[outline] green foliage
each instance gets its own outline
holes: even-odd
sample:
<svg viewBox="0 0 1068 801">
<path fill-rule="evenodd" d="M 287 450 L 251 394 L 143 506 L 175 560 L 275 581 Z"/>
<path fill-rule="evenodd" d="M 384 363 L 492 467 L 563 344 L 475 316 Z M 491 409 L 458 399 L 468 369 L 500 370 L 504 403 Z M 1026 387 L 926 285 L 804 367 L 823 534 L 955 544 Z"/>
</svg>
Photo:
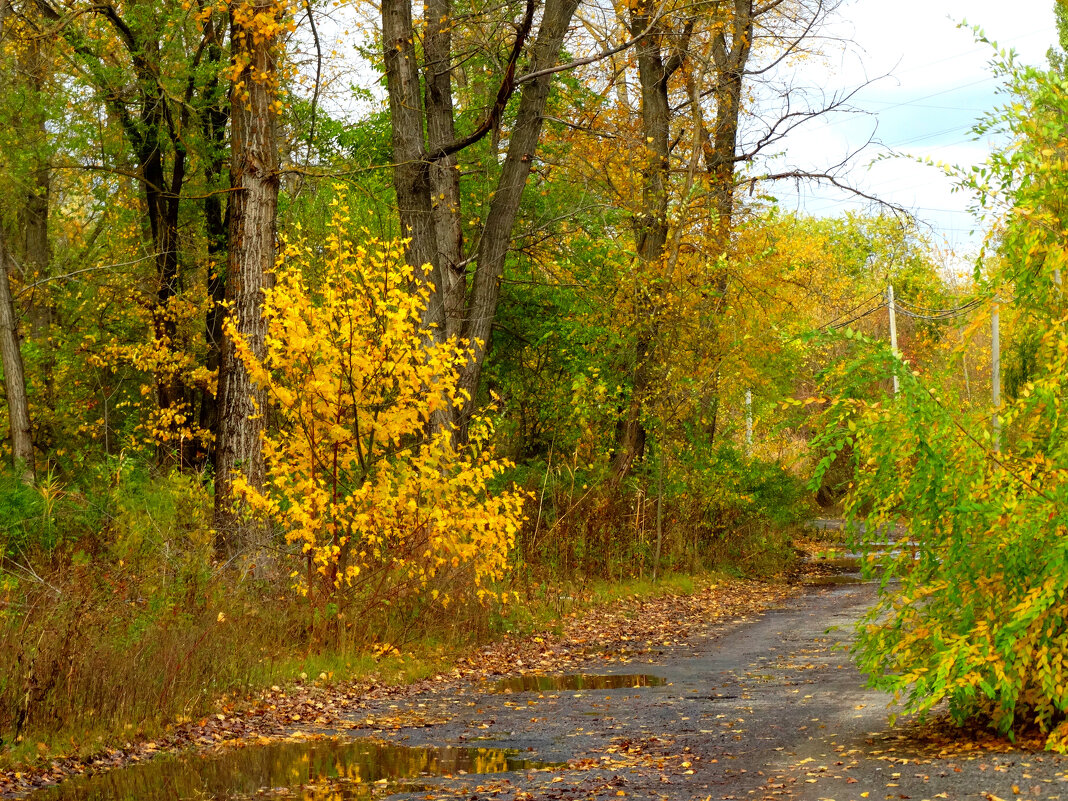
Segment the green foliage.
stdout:
<svg viewBox="0 0 1068 801">
<path fill-rule="evenodd" d="M 0 478 L 0 518 L 5 521 L 0 533 L 3 538 L 0 552 L 5 556 L 13 555 L 35 543 L 48 549 L 53 545 L 54 537 L 45 533 L 51 527 L 46 517 L 43 500 L 35 488 L 27 486 L 14 474 L 5 472 Z"/>
<path fill-rule="evenodd" d="M 803 480 L 775 463 L 746 457 L 731 445 L 724 444 L 712 449 L 697 447 L 664 454 L 652 453 L 627 483 L 624 493 L 611 489 L 609 468 L 602 463 L 582 464 L 566 460 L 520 465 L 509 478 L 536 495 L 528 511 L 528 522 L 519 539 L 520 571 L 529 565 L 566 577 L 584 573 L 593 577 L 620 579 L 653 575 L 657 551 L 657 519 L 659 513 L 661 536 L 659 573 L 665 570 L 689 571 L 732 566 L 758 576 L 779 573 L 795 557 L 789 543 L 789 532 L 810 516 L 811 510 Z"/>
<path fill-rule="evenodd" d="M 65 485 L 54 471 L 40 477 L 35 487 L 26 486 L 13 473 L 0 473 L 0 517 L 5 523 L 0 529 L 0 558 L 24 558 L 27 553 L 50 553 L 65 545 L 73 545 L 91 538 L 108 525 L 109 501 L 107 493 L 102 493 L 98 482 L 88 481 L 75 485 Z"/>
<path fill-rule="evenodd" d="M 803 481 L 785 471 L 781 465 L 747 457 L 732 445 L 721 445 L 710 451 L 695 450 L 678 455 L 678 462 L 670 468 L 693 525 L 700 526 L 712 536 L 722 536 L 737 526 L 762 525 L 781 528 L 802 523 L 809 512 L 804 500 L 805 492 Z"/>
<path fill-rule="evenodd" d="M 261 653 L 235 654 L 220 641 L 229 636 L 222 621 L 256 612 L 210 579 L 211 532 L 206 524 L 211 498 L 198 476 L 175 475 L 154 480 L 140 464 L 117 460 L 75 486 L 50 476 L 35 488 L 17 487 L 14 477 L 3 477 L 2 504 L 18 510 L 21 524 L 11 529 L 19 540 L 9 537 L 0 594 L 0 736 L 61 728 L 84 733 L 136 721 L 150 722 L 181 713 L 221 691 L 240 684 Z"/>
<path fill-rule="evenodd" d="M 1068 390 L 1068 331 L 1062 323 L 1045 335 L 1038 355 L 1045 377 L 1030 384 L 1003 414 L 1004 423 L 1014 431 L 1014 451 L 994 453 L 982 417 L 965 418 L 932 387 L 883 348 L 858 335 L 854 361 L 835 369 L 826 381 L 831 399 L 824 413 L 825 428 L 814 444 L 827 452 L 820 469 L 827 469 L 837 451 L 851 447 L 857 474 L 845 511 L 861 545 L 884 554 L 878 561 L 884 571 L 880 598 L 858 629 L 857 657 L 875 686 L 907 698 L 906 710 L 924 712 L 945 700 L 959 722 L 975 714 L 987 717 L 1002 731 L 1009 731 L 1015 722 L 1031 721 L 1051 732 L 1050 745 L 1062 746 L 1066 729 L 1062 722 L 1068 709 L 1068 668 L 1059 657 L 1068 647 L 1068 626 L 1063 615 L 1063 601 L 1068 590 L 1067 482 L 1058 466 L 1068 457 L 1068 432 L 1059 416 L 1049 418 L 1057 398 Z M 900 375 L 902 392 L 895 400 L 871 397 L 871 377 L 893 369 Z M 897 546 L 885 546 L 886 538 L 901 516 L 909 534 Z"/>
<path fill-rule="evenodd" d="M 855 473 L 846 511 L 861 546 L 882 553 L 878 561 L 884 570 L 879 601 L 860 627 L 856 651 L 860 666 L 877 686 L 905 697 L 907 710 L 924 712 L 945 701 L 957 722 L 978 716 L 1007 734 L 1023 723 L 1039 726 L 1052 749 L 1068 750 L 1068 627 L 1063 610 L 1068 596 L 1068 483 L 1062 466 L 1068 461 L 1068 432 L 1061 406 L 1068 389 L 1068 323 L 1062 277 L 1065 264 L 1066 181 L 1064 116 L 1068 109 L 1068 84 L 1060 70 L 1046 71 L 1018 66 L 1011 51 L 996 52 L 993 69 L 1005 82 L 1006 104 L 975 127 L 978 134 L 1004 133 L 1009 144 L 962 178 L 962 184 L 977 195 L 981 209 L 996 211 L 1003 221 L 988 238 L 988 250 L 997 254 L 976 263 L 976 283 L 1004 309 L 1006 296 L 1014 297 L 1006 384 L 1008 401 L 994 411 L 1000 423 L 1000 449 L 991 437 L 989 409 L 970 410 L 955 397 L 949 376 L 919 372 L 864 336 L 847 334 L 850 353 L 824 376 L 823 430 L 813 443 L 824 453 L 818 476 L 847 453 Z M 900 519 L 908 536 L 890 551 L 884 543 L 889 531 Z M 896 398 L 885 397 L 885 376 L 896 373 L 902 390 Z"/>
<path fill-rule="evenodd" d="M 1004 363 L 1004 390 L 1008 398 L 1015 399 L 1026 390 L 1028 384 L 1037 374 L 1040 368 L 1038 360 L 1041 343 L 1041 331 L 1034 327 L 1028 326 L 1025 330 L 1023 338 L 1003 357 Z"/>
</svg>

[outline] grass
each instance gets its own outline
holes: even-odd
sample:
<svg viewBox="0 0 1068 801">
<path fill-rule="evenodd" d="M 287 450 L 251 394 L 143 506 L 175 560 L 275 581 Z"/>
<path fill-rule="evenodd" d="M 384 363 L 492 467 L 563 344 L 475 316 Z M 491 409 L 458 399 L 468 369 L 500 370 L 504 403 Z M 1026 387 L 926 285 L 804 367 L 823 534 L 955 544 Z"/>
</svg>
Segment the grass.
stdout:
<svg viewBox="0 0 1068 801">
<path fill-rule="evenodd" d="M 292 689 L 299 685 L 371 681 L 390 685 L 410 683 L 451 670 L 457 660 L 478 646 L 503 635 L 524 636 L 547 632 L 560 633 L 567 616 L 629 598 L 693 593 L 724 579 L 724 573 L 687 574 L 671 573 L 656 582 L 646 579 L 543 584 L 525 601 L 494 610 L 470 607 L 462 615 L 469 623 L 476 614 L 486 617 L 481 626 L 456 626 L 449 632 L 427 631 L 395 650 L 353 645 L 343 651 L 307 642 L 288 651 L 275 641 L 273 651 L 267 647 L 271 638 L 259 615 L 219 619 L 214 605 L 180 634 L 173 626 L 171 640 L 157 643 L 157 657 L 149 661 L 128 659 L 131 653 L 106 646 L 107 632 L 95 646 L 85 645 L 75 660 L 66 652 L 51 655 L 57 663 L 74 666 L 65 695 L 79 700 L 70 708 L 42 696 L 36 720 L 31 719 L 17 742 L 8 735 L 0 752 L 0 769 L 20 769 L 62 756 L 87 757 L 110 747 L 121 747 L 128 741 L 158 739 L 176 723 L 200 719 L 226 705 L 242 705 L 273 684 Z M 160 666 L 165 676 L 184 660 L 199 675 L 212 677 L 199 692 L 187 683 L 174 688 L 154 706 L 135 702 L 160 688 Z M 16 650 L 0 639 L 4 671 L 17 667 Z M 121 683 L 79 682 L 79 675 L 123 676 Z M 241 615 L 233 595 L 226 607 L 231 615 Z M 144 628 L 143 635 L 158 640 L 161 630 Z M 4 702 L 10 707 L 13 698 L 9 692 Z M 201 628 L 212 618 L 218 625 Z M 476 638 L 462 632 L 481 631 Z M 104 714 L 105 694 L 111 698 Z M 116 611 L 105 606 L 100 613 Z"/>
<path fill-rule="evenodd" d="M 665 541 L 664 572 L 655 583 L 649 577 L 648 549 L 620 550 L 601 567 L 608 580 L 517 553 L 517 568 L 501 588 L 512 600 L 490 607 L 458 599 L 447 609 L 399 603 L 380 608 L 373 619 L 324 618 L 308 601 L 289 590 L 288 563 L 265 559 L 248 575 L 218 570 L 213 562 L 209 492 L 196 477 L 153 478 L 128 471 L 121 462 L 95 485 L 68 489 L 47 504 L 39 491 L 0 480 L 0 510 L 8 509 L 17 523 L 0 536 L 0 768 L 16 769 L 62 756 L 84 757 L 134 740 L 159 738 L 177 723 L 199 719 L 221 708 L 246 703 L 267 687 L 350 681 L 401 684 L 449 671 L 459 658 L 495 638 L 561 631 L 568 615 L 623 599 L 695 592 L 730 575 L 777 575 L 793 553 L 788 537 L 753 526 L 702 541 L 680 529 Z M 601 538 L 624 522 L 608 516 L 596 523 Z M 706 563 L 719 564 L 719 572 L 706 572 Z"/>
<path fill-rule="evenodd" d="M 334 651 L 284 656 L 265 665 L 252 682 L 260 687 L 326 678 L 326 682 L 349 680 L 357 682 L 372 676 L 385 684 L 403 684 L 416 682 L 448 670 L 473 647 L 488 641 L 466 638 L 442 639 L 439 633 L 428 633 L 404 646 L 403 650 L 393 651 L 377 658 L 365 651 L 343 653 Z M 632 598 L 653 598 L 668 595 L 692 595 L 729 577 L 717 571 L 694 575 L 679 573 L 667 574 L 656 582 L 646 579 L 628 579 L 621 582 L 596 581 L 583 586 L 571 583 L 549 586 L 529 604 L 510 604 L 498 613 L 489 640 L 496 639 L 505 634 L 522 637 L 548 632 L 562 633 L 564 620 L 572 614 Z"/>
</svg>

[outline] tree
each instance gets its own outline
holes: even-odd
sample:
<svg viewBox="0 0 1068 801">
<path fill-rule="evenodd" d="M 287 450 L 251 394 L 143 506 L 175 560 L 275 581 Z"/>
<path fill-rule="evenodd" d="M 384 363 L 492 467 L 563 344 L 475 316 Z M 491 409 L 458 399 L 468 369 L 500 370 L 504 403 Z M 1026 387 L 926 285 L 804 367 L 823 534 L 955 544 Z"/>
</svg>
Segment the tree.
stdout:
<svg viewBox="0 0 1068 801">
<path fill-rule="evenodd" d="M 265 352 L 266 323 L 263 316 L 263 291 L 270 283 L 275 257 L 275 232 L 279 184 L 276 117 L 286 5 L 276 0 L 254 0 L 231 6 L 232 73 L 231 78 L 231 185 L 233 190 L 229 218 L 229 242 L 226 287 L 227 316 L 234 335 L 240 336 L 254 358 L 262 360 Z M 241 527 L 240 513 L 234 509 L 234 482 L 239 474 L 245 485 L 258 490 L 265 480 L 262 447 L 266 401 L 265 389 L 251 381 L 247 367 L 235 351 L 232 336 L 223 338 L 219 375 L 219 442 L 216 457 L 215 511 L 214 520 L 218 550 L 225 554 L 237 544 L 235 535 Z"/>
<path fill-rule="evenodd" d="M 4 384 L 9 418 L 13 465 L 20 473 L 24 483 L 32 484 L 34 480 L 34 455 L 23 359 L 20 346 L 17 316 L 12 296 L 9 278 L 12 262 L 7 246 L 5 233 L 0 229 L 0 358 L 4 372 Z"/>
<path fill-rule="evenodd" d="M 280 525 L 288 542 L 298 544 L 299 588 L 324 608 L 331 602 L 338 611 L 362 621 L 373 610 L 422 594 L 443 605 L 456 593 L 492 594 L 489 582 L 502 576 L 522 516 L 523 492 L 492 492 L 488 484 L 512 465 L 492 454 L 486 421 L 475 418 L 468 447 L 456 451 L 444 429 L 428 439 L 421 436 L 434 411 L 455 401 L 459 369 L 470 353 L 455 339 L 426 347 L 420 323 L 431 293 L 426 285 L 410 290 L 415 270 L 404 263 L 401 246 L 354 238 L 351 210 L 340 203 L 332 216 L 331 232 L 320 248 L 298 240 L 284 250 L 277 284 L 267 291 L 264 312 L 267 328 L 265 355 L 256 357 L 248 340 L 227 323 L 236 350 L 282 423 L 265 437 L 269 481 L 262 491 L 241 478 L 234 483 L 254 511 Z M 314 287 L 304 275 L 317 276 Z"/>
<path fill-rule="evenodd" d="M 692 18 L 685 21 L 680 32 L 672 37 L 665 20 L 658 18 L 660 12 L 647 2 L 639 2 L 631 8 L 628 21 L 631 36 L 637 41 L 636 49 L 645 160 L 642 170 L 641 209 L 634 221 L 636 253 L 643 273 L 650 276 L 663 266 L 668 237 L 671 114 L 669 100 L 669 82 L 685 61 L 695 22 Z M 651 367 L 648 362 L 657 332 L 660 298 L 655 296 L 644 298 L 639 318 L 631 396 L 626 418 L 622 421 L 614 471 L 615 481 L 620 480 L 645 450 L 646 434 L 643 409 L 648 400 Z"/>
<path fill-rule="evenodd" d="M 51 172 L 48 162 L 49 139 L 45 125 L 44 103 L 41 99 L 46 81 L 46 48 L 24 17 L 20 20 L 11 4 L 6 0 L 0 6 L 0 56 L 5 83 L 18 101 L 18 106 L 5 109 L 3 124 L 7 132 L 4 150 L 7 155 L 0 166 L 4 174 L 3 185 L 13 190 L 6 200 L 0 202 L 0 346 L 9 416 L 13 460 L 25 483 L 33 484 L 35 470 L 33 435 L 25 370 L 20 341 L 19 311 L 14 300 L 11 284 L 13 276 L 21 274 L 26 284 L 32 284 L 48 274 L 51 258 L 48 234 L 49 195 Z M 30 320 L 36 337 L 43 340 L 48 336 L 48 310 L 46 304 L 34 303 L 31 308 Z"/>
<path fill-rule="evenodd" d="M 158 445 L 157 460 L 162 464 L 201 465 L 207 457 L 213 432 L 197 429 L 195 405 L 212 406 L 207 385 L 185 333 L 191 265 L 183 263 L 182 223 L 186 208 L 185 196 L 190 161 L 203 157 L 208 165 L 205 176 L 210 182 L 219 173 L 226 115 L 219 119 L 218 76 L 224 65 L 216 10 L 202 2 L 194 16 L 182 8 L 148 0 L 117 6 L 110 2 L 82 5 L 75 0 L 56 7 L 47 0 L 37 0 L 36 5 L 52 23 L 53 33 L 63 39 L 76 81 L 85 82 L 107 116 L 117 124 L 126 150 L 110 153 L 103 145 L 100 151 L 111 159 L 88 168 L 134 178 L 140 190 L 143 227 L 155 269 L 155 284 L 146 294 L 151 317 L 152 348 L 128 357 L 155 374 L 155 416 L 149 426 Z M 205 201 L 205 213 L 217 244 L 218 201 Z M 216 299 L 223 293 L 215 283 L 209 288 Z M 217 349 L 217 341 L 208 340 L 207 350 Z M 201 418 L 214 423 L 209 412 Z"/>
<path fill-rule="evenodd" d="M 731 301 L 727 267 L 735 257 L 732 241 L 736 222 L 737 164 L 751 162 L 796 124 L 840 106 L 843 98 L 833 98 L 824 107 L 784 111 L 749 142 L 739 143 L 739 131 L 746 114 L 742 97 L 746 80 L 755 81 L 781 61 L 796 54 L 824 21 L 830 7 L 821 0 L 805 2 L 734 0 L 652 11 L 642 3 L 629 8 L 628 33 L 637 40 L 635 59 L 641 93 L 641 143 L 647 162 L 641 174 L 643 205 L 635 220 L 637 252 L 649 289 L 639 312 L 632 389 L 626 418 L 621 424 L 615 467 L 617 481 L 643 453 L 646 439 L 643 418 L 653 383 L 649 362 L 665 305 L 654 286 L 678 280 L 673 274 L 683 249 L 701 254 L 714 276 L 703 321 L 706 347 L 717 348 L 719 319 Z M 705 364 L 710 373 L 702 392 L 706 398 L 709 439 L 715 439 L 721 371 L 713 359 Z M 762 57 L 761 64 L 750 64 L 754 53 Z"/>
<path fill-rule="evenodd" d="M 534 0 L 527 0 L 504 66 L 498 73 L 498 87 L 480 122 L 467 135 L 457 136 L 453 87 L 460 57 L 453 49 L 454 32 L 460 23 L 449 0 L 428 0 L 424 8 L 425 30 L 422 67 L 419 61 L 411 0 L 388 0 L 381 5 L 382 43 L 391 117 L 395 191 L 402 230 L 409 241 L 407 258 L 416 271 L 416 278 L 435 286 L 423 319 L 428 340 L 438 342 L 456 333 L 471 344 L 472 354 L 461 375 L 460 389 L 472 400 L 448 411 L 439 425 L 457 420 L 460 439 L 464 438 L 490 340 L 512 231 L 540 138 L 552 78 L 578 0 L 546 0 L 540 11 L 540 23 L 531 45 L 527 45 L 539 8 Z M 455 157 L 493 133 L 498 138 L 512 95 L 522 86 L 508 140 L 508 148 L 492 190 L 488 213 L 470 234 L 475 244 L 464 246 L 459 177 Z M 530 61 L 526 76 L 517 75 L 522 59 Z"/>
</svg>

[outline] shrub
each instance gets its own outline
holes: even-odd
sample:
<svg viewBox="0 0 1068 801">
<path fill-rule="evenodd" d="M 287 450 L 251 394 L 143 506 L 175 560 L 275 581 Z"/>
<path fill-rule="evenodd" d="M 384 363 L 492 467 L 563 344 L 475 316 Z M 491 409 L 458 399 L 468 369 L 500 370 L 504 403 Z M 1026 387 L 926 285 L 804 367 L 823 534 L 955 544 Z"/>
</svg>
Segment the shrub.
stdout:
<svg viewBox="0 0 1068 801">
<path fill-rule="evenodd" d="M 276 285 L 266 293 L 267 355 L 261 363 L 239 338 L 238 349 L 254 380 L 267 389 L 277 425 L 264 437 L 267 484 L 262 491 L 244 484 L 239 489 L 255 512 L 279 527 L 289 542 L 297 545 L 304 564 L 292 574 L 300 590 L 341 611 L 364 615 L 369 609 L 421 594 L 447 604 L 452 593 L 470 590 L 482 596 L 507 567 L 507 556 L 522 517 L 524 494 L 508 490 L 491 493 L 487 485 L 510 465 L 495 456 L 487 441 L 492 430 L 489 419 L 475 415 L 466 445 L 454 448 L 454 431 L 431 424 L 437 412 L 465 401 L 458 387 L 458 371 L 470 351 L 456 339 L 430 344 L 419 322 L 429 298 L 429 287 L 418 285 L 398 243 L 356 242 L 348 233 L 351 224 L 345 207 L 338 207 L 326 244 L 319 250 L 306 243 L 288 244 L 280 260 Z"/>
<path fill-rule="evenodd" d="M 858 629 L 857 658 L 874 686 L 906 698 L 906 711 L 924 713 L 945 700 L 958 723 L 975 715 L 989 720 L 999 731 L 1010 732 L 1015 723 L 1030 722 L 1049 733 L 1048 745 L 1063 750 L 1068 740 L 1068 620 L 1065 615 L 1068 583 L 1068 479 L 1061 466 L 1068 461 L 1068 426 L 1057 410 L 1068 389 L 1068 329 L 1063 319 L 1043 335 L 1038 358 L 1043 370 L 1006 409 L 1001 418 L 1012 439 L 1001 453 L 994 451 L 982 417 L 968 418 L 885 349 L 856 334 L 861 350 L 854 361 L 839 366 L 827 382 L 832 398 L 825 412 L 825 428 L 815 444 L 827 453 L 820 467 L 825 470 L 842 450 L 852 448 L 856 477 L 844 511 L 864 546 L 879 549 L 888 529 L 903 515 L 911 545 L 890 551 L 880 562 L 885 571 L 879 598 Z M 889 370 L 897 371 L 902 391 L 895 399 L 866 399 L 856 389 Z"/>
</svg>

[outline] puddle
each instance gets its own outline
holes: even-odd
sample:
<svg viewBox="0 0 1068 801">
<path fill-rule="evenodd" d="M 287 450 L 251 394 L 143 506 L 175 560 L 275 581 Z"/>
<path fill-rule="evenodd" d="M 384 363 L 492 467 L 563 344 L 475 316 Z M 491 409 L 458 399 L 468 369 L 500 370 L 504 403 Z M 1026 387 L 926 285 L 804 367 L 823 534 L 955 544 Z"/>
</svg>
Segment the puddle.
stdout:
<svg viewBox="0 0 1068 801">
<path fill-rule="evenodd" d="M 860 571 L 864 562 L 862 556 L 851 554 L 841 554 L 832 556 L 820 556 L 814 559 L 807 560 L 809 564 L 817 565 L 833 569 L 848 571 Z"/>
<path fill-rule="evenodd" d="M 818 568 L 820 572 L 801 577 L 801 583 L 810 586 L 838 586 L 870 583 L 873 578 L 881 574 L 885 568 L 879 561 L 888 557 L 897 558 L 901 552 L 863 554 L 854 552 L 826 551 L 815 555 L 806 560 L 807 565 Z"/>
<path fill-rule="evenodd" d="M 664 686 L 667 682 L 661 677 L 646 674 L 590 675 L 582 674 L 560 675 L 547 675 L 527 674 L 501 680 L 495 686 L 494 690 L 501 693 L 518 692 L 543 692 L 573 690 L 606 690 L 630 688 Z"/>
<path fill-rule="evenodd" d="M 807 576 L 802 579 L 802 584 L 810 586 L 829 586 L 856 585 L 869 583 L 871 581 L 858 574 L 829 574 L 825 575 Z"/>
<path fill-rule="evenodd" d="M 285 801 L 342 801 L 370 799 L 397 790 L 402 783 L 409 791 L 424 778 L 465 774 L 483 774 L 550 767 L 556 763 L 543 763 L 523 758 L 517 751 L 468 747 L 411 747 L 369 740 L 320 740 L 288 742 L 232 748 L 221 752 L 162 755 L 143 763 L 86 777 L 79 777 L 26 796 L 31 801 L 178 801 L 210 799 L 224 800 L 268 797 Z"/>
</svg>

